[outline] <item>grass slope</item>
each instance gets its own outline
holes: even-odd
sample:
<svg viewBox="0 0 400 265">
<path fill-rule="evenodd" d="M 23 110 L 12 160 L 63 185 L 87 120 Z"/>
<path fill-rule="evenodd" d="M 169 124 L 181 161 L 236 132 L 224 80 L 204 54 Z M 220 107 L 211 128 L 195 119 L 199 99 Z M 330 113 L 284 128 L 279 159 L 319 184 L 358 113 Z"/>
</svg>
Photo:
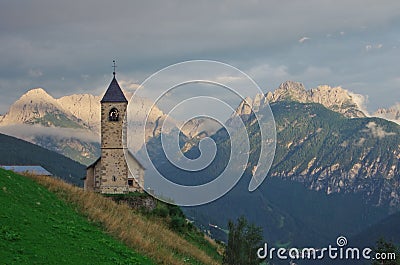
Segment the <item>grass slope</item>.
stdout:
<svg viewBox="0 0 400 265">
<path fill-rule="evenodd" d="M 133 211 L 127 204 L 117 204 L 114 201 L 99 194 L 91 192 L 85 192 L 80 188 L 50 177 L 41 177 L 36 179 L 39 183 L 43 185 L 66 201 L 76 206 L 77 211 L 85 215 L 91 220 L 100 223 L 106 230 L 106 231 L 122 241 L 130 247 L 151 258 L 160 264 L 176 265 L 191 264 L 220 264 L 218 262 L 196 246 L 169 229 L 163 222 L 155 222 L 138 213 Z"/>
<path fill-rule="evenodd" d="M 149 259 L 135 252 L 105 233 L 98 227 L 79 214 L 69 205 L 55 196 L 44 187 L 25 177 L 0 169 L 0 255 L 2 264 L 153 264 Z"/>
<path fill-rule="evenodd" d="M 69 184 L 59 179 L 48 177 L 32 177 L 33 180 L 42 185 L 31 188 L 23 189 L 22 186 L 28 186 L 23 182 L 9 181 L 9 185 L 17 185 L 19 190 L 14 190 L 11 194 L 29 194 L 32 189 L 44 192 L 42 186 L 53 193 L 47 196 L 54 198 L 54 195 L 67 203 L 59 206 L 60 210 L 48 209 L 42 212 L 40 207 L 46 205 L 46 197 L 38 201 L 31 198 L 24 201 L 34 214 L 39 210 L 46 217 L 46 212 L 50 212 L 49 217 L 41 220 L 39 223 L 45 224 L 54 218 L 54 222 L 60 222 L 64 218 L 59 211 L 63 211 L 65 205 L 71 205 L 75 211 L 94 223 L 98 224 L 109 234 L 120 240 L 129 247 L 151 259 L 156 263 L 172 265 L 177 264 L 191 264 L 195 265 L 206 264 L 220 264 L 220 260 L 209 254 L 193 242 L 174 232 L 163 222 L 152 220 L 141 214 L 132 210 L 126 203 L 119 204 L 110 199 L 96 193 L 84 191 L 80 188 Z M 61 233 L 72 237 L 75 231 L 85 232 L 77 225 L 72 224 L 70 228 L 62 227 L 55 234 Z M 12 234 L 15 233 L 17 242 L 21 237 L 20 227 L 13 228 L 13 222 L 9 225 L 5 224 L 5 229 L 15 229 L 8 232 L 4 232 L 4 236 L 13 238 Z M 44 231 L 37 233 L 33 238 L 37 240 L 29 243 L 34 245 L 36 241 L 41 242 L 44 234 L 54 228 L 52 222 Z M 62 245 L 78 244 L 78 251 L 86 246 L 76 241 L 63 242 Z M 12 195 L 16 198 L 9 199 L 0 205 L 14 205 L 13 201 L 20 195 Z M 2 171 L 2 175 L 9 175 L 19 180 L 23 178 L 8 172 Z M 24 224 L 26 216 L 21 209 L 21 216 L 18 222 Z M 6 220 L 11 220 L 13 213 L 13 209 L 8 209 L 8 213 Z M 0 181 L 0 192 L 4 192 L 3 196 L 9 192 L 7 186 L 2 190 Z M 46 243 L 48 251 L 52 251 L 53 243 Z M 124 262 L 112 261 L 108 264 L 124 264 Z M 58 241 L 62 241 L 63 237 L 59 236 Z M 89 242 L 99 240 L 91 238 Z M 17 248 L 13 253 L 19 253 Z M 54 216 L 53 211 L 59 214 Z M 135 264 L 133 261 L 128 264 Z M 98 263 L 95 258 L 94 263 Z"/>
</svg>

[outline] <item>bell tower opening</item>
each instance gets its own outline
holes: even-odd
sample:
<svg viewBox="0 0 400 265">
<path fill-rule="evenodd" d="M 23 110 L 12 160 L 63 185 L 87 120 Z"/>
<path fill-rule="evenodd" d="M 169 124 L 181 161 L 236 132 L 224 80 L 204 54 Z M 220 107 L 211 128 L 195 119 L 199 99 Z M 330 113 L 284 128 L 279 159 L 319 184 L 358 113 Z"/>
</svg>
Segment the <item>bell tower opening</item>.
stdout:
<svg viewBox="0 0 400 265">
<path fill-rule="evenodd" d="M 119 112 L 117 108 L 112 108 L 109 113 L 108 120 L 111 121 L 119 121 Z"/>
</svg>

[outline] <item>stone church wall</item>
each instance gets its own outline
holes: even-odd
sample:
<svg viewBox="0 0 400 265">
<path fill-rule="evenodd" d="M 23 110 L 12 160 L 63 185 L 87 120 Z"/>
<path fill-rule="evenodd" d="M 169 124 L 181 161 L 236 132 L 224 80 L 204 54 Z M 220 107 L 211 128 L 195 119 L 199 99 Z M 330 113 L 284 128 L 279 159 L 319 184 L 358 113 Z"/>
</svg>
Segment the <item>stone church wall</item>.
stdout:
<svg viewBox="0 0 400 265">
<path fill-rule="evenodd" d="M 123 148 L 126 143 L 126 134 L 125 135 L 124 140 L 122 136 L 123 128 L 126 132 L 126 128 L 123 127 L 123 120 L 126 116 L 126 103 L 102 103 L 101 108 L 101 119 L 102 123 L 101 128 L 101 148 Z M 119 113 L 119 121 L 109 121 L 108 119 L 109 113 L 112 108 L 118 109 Z"/>
</svg>

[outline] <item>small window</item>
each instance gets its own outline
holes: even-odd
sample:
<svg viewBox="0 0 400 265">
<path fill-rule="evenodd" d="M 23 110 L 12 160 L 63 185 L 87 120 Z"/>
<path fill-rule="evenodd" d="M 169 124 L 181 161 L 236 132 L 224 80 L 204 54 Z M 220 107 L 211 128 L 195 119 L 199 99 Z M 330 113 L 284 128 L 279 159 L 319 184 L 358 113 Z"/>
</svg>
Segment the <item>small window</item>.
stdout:
<svg viewBox="0 0 400 265">
<path fill-rule="evenodd" d="M 133 185 L 133 180 L 128 180 L 128 184 L 131 188 Z"/>
<path fill-rule="evenodd" d="M 109 121 L 118 121 L 119 119 L 119 113 L 117 109 L 116 108 L 112 108 L 109 113 Z"/>
<path fill-rule="evenodd" d="M 114 175 L 112 178 L 112 182 L 113 180 L 115 182 L 117 179 Z"/>
</svg>

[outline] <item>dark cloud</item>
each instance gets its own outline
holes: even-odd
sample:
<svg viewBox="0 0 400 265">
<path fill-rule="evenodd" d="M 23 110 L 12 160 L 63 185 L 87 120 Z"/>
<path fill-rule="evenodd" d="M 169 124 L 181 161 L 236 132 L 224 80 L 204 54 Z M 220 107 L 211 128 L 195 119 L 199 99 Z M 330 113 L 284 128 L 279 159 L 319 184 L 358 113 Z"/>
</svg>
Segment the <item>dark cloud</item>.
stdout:
<svg viewBox="0 0 400 265">
<path fill-rule="evenodd" d="M 324 83 L 343 86 L 358 93 L 369 95 L 371 108 L 390 105 L 400 98 L 397 79 L 400 62 L 395 59 L 400 47 L 399 33 L 400 19 L 400 4 L 397 0 L 379 1 L 368 0 L 340 1 L 317 0 L 305 1 L 198 1 L 97 1 L 93 0 L 75 1 L 53 1 L 49 0 L 29 1 L 6 1 L 0 3 L 0 56 L 2 60 L 0 67 L 0 87 L 2 94 L 0 101 L 0 113 L 4 113 L 9 105 L 24 92 L 33 87 L 43 87 L 56 97 L 67 94 L 88 92 L 100 94 L 109 81 L 112 59 L 117 59 L 119 77 L 141 82 L 150 74 L 170 64 L 189 59 L 208 59 L 225 61 L 243 70 L 256 73 L 254 77 L 263 89 L 272 89 L 288 78 L 304 82 L 308 87 Z M 308 37 L 307 41 L 299 42 L 303 37 Z"/>
</svg>

